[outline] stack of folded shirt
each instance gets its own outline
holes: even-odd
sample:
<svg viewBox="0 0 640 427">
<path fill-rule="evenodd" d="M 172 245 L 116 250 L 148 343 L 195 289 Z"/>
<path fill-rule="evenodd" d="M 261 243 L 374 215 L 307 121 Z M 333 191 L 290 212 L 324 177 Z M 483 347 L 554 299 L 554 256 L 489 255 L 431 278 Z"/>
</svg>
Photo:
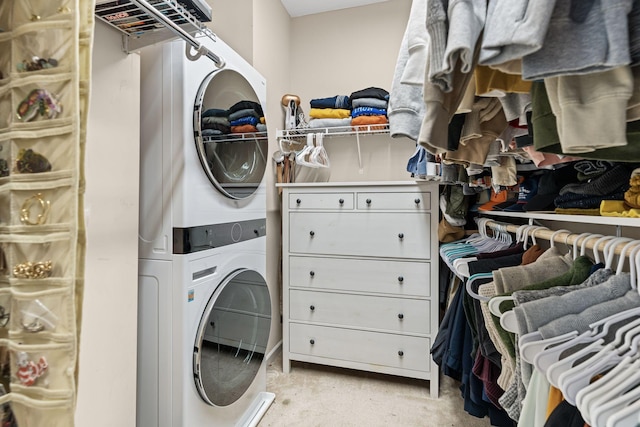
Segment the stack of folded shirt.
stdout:
<svg viewBox="0 0 640 427">
<path fill-rule="evenodd" d="M 229 114 L 228 110 L 220 109 L 208 109 L 202 114 L 201 123 L 201 132 L 202 136 L 216 136 L 230 133 L 231 129 L 230 130 Z"/>
<path fill-rule="evenodd" d="M 352 107 L 351 114 L 351 126 L 369 126 L 373 130 L 382 129 L 388 124 L 387 111 L 389 96 L 388 91 L 374 86 L 351 93 L 350 98 Z M 369 125 L 380 125 L 378 126 L 371 126 Z"/>
<path fill-rule="evenodd" d="M 309 124 L 309 128 L 325 128 L 349 126 L 350 124 L 351 105 L 349 97 L 345 95 L 337 95 L 332 97 L 311 99 L 310 103 Z"/>
<path fill-rule="evenodd" d="M 266 124 L 262 108 L 260 104 L 256 102 L 247 100 L 243 100 L 238 102 L 229 108 L 229 118 L 231 129 L 231 133 L 250 133 L 266 131 Z"/>
<path fill-rule="evenodd" d="M 584 180 L 577 183 L 571 183 L 562 187 L 559 194 L 554 201 L 557 210 L 565 214 L 567 209 L 599 209 L 602 200 L 624 200 L 625 193 L 629 188 L 629 184 L 632 168 L 624 163 L 614 164 L 607 162 L 586 160 L 576 163 L 575 167 L 579 170 L 578 178 Z M 584 170 L 578 169 L 584 166 Z"/>
</svg>

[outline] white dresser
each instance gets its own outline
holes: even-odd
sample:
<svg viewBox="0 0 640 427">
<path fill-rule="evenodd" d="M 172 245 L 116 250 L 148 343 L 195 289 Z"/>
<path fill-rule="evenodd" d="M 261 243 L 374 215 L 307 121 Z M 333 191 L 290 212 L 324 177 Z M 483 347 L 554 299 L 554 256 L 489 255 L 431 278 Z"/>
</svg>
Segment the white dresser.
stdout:
<svg viewBox="0 0 640 427">
<path fill-rule="evenodd" d="M 290 372 L 290 361 L 294 360 L 429 380 L 431 397 L 438 397 L 439 372 L 429 353 L 432 341 L 438 330 L 438 250 L 437 233 L 439 188 L 437 182 L 405 182 L 283 184 L 282 212 L 283 229 L 283 371 Z"/>
</svg>

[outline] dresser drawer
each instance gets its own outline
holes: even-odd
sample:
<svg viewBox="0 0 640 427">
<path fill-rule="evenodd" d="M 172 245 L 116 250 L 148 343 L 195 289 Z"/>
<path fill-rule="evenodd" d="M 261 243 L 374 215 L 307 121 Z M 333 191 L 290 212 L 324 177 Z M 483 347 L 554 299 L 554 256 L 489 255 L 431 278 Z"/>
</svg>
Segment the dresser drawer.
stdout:
<svg viewBox="0 0 640 427">
<path fill-rule="evenodd" d="M 290 328 L 289 352 L 295 353 L 382 366 L 426 372 L 430 371 L 430 340 L 426 338 L 348 329 L 291 323 Z"/>
<path fill-rule="evenodd" d="M 289 218 L 289 251 L 295 253 L 324 254 L 402 258 L 430 259 L 431 255 L 431 216 L 427 213 L 389 213 L 375 212 L 365 213 L 354 211 L 350 212 L 291 212 Z"/>
<path fill-rule="evenodd" d="M 429 211 L 431 208 L 430 204 L 431 200 L 431 192 L 415 192 L 363 192 L 357 194 L 357 209 L 370 210 L 390 210 L 413 211 Z"/>
<path fill-rule="evenodd" d="M 334 325 L 383 330 L 392 332 L 422 334 L 430 334 L 430 301 L 413 299 L 351 294 L 340 294 L 300 290 L 289 290 L 289 318 L 293 321 L 297 320 L 301 321 L 334 324 Z"/>
<path fill-rule="evenodd" d="M 290 210 L 307 209 L 313 209 L 317 210 L 322 209 L 339 209 L 350 210 L 354 209 L 354 194 L 350 192 L 338 193 L 331 192 L 333 193 L 290 193 L 288 199 L 288 206 Z"/>
<path fill-rule="evenodd" d="M 289 286 L 328 290 L 338 290 L 390 294 L 402 296 L 413 296 L 430 297 L 431 279 L 430 264 L 426 262 L 394 261 L 380 260 L 306 257 L 289 256 Z"/>
</svg>

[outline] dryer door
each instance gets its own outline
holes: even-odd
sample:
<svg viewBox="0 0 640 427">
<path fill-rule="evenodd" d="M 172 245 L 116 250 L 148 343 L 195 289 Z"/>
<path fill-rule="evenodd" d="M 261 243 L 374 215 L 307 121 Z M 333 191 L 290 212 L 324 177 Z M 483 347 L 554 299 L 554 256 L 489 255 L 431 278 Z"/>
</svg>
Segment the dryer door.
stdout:
<svg viewBox="0 0 640 427">
<path fill-rule="evenodd" d="M 194 347 L 194 378 L 199 394 L 206 403 L 216 406 L 227 406 L 239 399 L 251 385 L 262 364 L 270 332 L 271 316 L 270 296 L 266 282 L 261 274 L 253 270 L 239 269 L 227 276 L 209 300 L 200 322 Z"/>
<path fill-rule="evenodd" d="M 232 199 L 244 199 L 254 194 L 263 178 L 267 166 L 268 143 L 267 133 L 262 106 L 251 84 L 238 72 L 230 69 L 215 70 L 205 78 L 199 88 L 195 102 L 194 117 L 194 132 L 196 145 L 201 163 L 208 178 L 221 193 Z"/>
</svg>

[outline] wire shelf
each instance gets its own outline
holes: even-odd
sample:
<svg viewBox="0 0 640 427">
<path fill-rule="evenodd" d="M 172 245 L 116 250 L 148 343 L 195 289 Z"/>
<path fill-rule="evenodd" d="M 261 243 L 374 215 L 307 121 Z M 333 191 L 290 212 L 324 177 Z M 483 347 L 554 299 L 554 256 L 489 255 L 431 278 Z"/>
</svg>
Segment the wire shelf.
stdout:
<svg viewBox="0 0 640 427">
<path fill-rule="evenodd" d="M 123 41 L 123 49 L 127 54 L 147 46 L 179 38 L 185 40 L 197 53 L 192 59 L 196 59 L 203 55 L 207 56 L 221 69 L 224 65 L 224 60 L 206 49 L 205 47 L 194 38 L 204 36 L 215 40 L 216 35 L 184 7 L 174 0 L 114 0 L 97 4 L 95 8 L 96 17 L 121 33 Z"/>
<path fill-rule="evenodd" d="M 299 128 L 293 129 L 277 130 L 277 137 L 290 139 L 303 138 L 308 134 L 322 134 L 326 137 L 330 137 L 334 136 L 338 137 L 366 135 L 380 135 L 389 134 L 389 128 L 388 124 L 377 124 L 373 125 L 368 125 L 346 126 L 336 127 L 314 128 Z"/>
</svg>

